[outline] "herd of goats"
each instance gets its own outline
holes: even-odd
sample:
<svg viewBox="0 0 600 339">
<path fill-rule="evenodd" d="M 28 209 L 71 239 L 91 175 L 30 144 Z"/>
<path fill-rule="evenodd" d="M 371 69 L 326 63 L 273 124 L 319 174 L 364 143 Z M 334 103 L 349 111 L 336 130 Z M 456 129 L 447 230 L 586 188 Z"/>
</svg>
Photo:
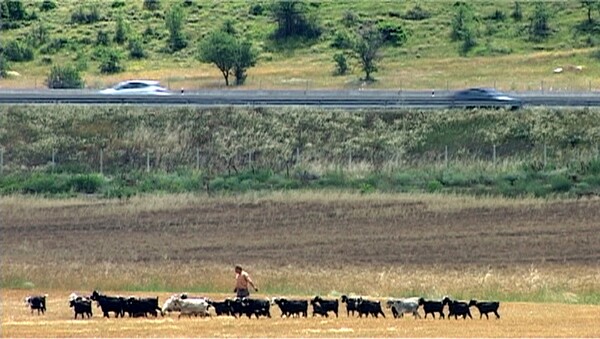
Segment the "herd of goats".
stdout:
<svg viewBox="0 0 600 339">
<path fill-rule="evenodd" d="M 158 297 L 147 298 L 112 296 L 102 294 L 94 290 L 90 296 L 79 295 L 74 293 L 69 296 L 69 306 L 74 309 L 75 319 L 79 316 L 88 318 L 92 317 L 92 303 L 95 301 L 105 317 L 110 318 L 110 313 L 114 313 L 115 317 L 124 317 L 126 313 L 131 317 L 163 316 L 172 312 L 179 312 L 179 316 L 211 316 L 210 308 L 214 308 L 214 312 L 217 316 L 252 317 L 271 317 L 271 305 L 276 305 L 280 308 L 282 317 L 308 317 L 309 303 L 312 307 L 312 316 L 320 315 L 328 318 L 330 313 L 338 317 L 340 302 L 346 304 L 347 316 L 358 314 L 361 317 L 385 317 L 380 301 L 368 300 L 367 298 L 342 295 L 341 300 L 335 299 L 324 299 L 318 296 L 310 300 L 296 300 L 284 298 L 263 299 L 257 298 L 227 298 L 222 301 L 214 301 L 204 297 L 189 297 L 186 293 L 171 295 L 160 308 Z M 473 318 L 470 311 L 471 307 L 476 307 L 480 314 L 480 320 L 484 314 L 489 319 L 488 313 L 492 313 L 499 319 L 498 309 L 500 304 L 498 301 L 484 301 L 470 300 L 470 302 L 459 301 L 446 297 L 440 300 L 427 300 L 423 298 L 416 297 L 412 298 L 390 298 L 385 302 L 385 306 L 390 309 L 394 318 L 399 318 L 411 313 L 415 318 L 422 318 L 418 311 L 422 307 L 425 319 L 430 313 L 434 319 L 437 312 L 440 318 Z M 46 301 L 47 295 L 36 295 L 25 298 L 25 302 L 31 309 L 32 315 L 35 309 L 40 314 L 44 314 L 46 310 Z M 447 316 L 443 309 L 448 308 Z"/>
</svg>

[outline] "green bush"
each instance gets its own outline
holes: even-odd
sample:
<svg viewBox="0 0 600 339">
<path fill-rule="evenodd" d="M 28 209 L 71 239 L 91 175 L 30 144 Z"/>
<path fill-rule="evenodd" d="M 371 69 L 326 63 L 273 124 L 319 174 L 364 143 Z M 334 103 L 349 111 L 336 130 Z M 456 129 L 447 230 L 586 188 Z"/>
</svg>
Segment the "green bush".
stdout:
<svg viewBox="0 0 600 339">
<path fill-rule="evenodd" d="M 34 51 L 32 47 L 22 42 L 15 40 L 11 40 L 5 45 L 3 53 L 9 61 L 20 62 L 26 61 L 30 61 L 34 59 Z"/>
<path fill-rule="evenodd" d="M 22 192 L 28 194 L 55 194 L 66 193 L 71 190 L 71 186 L 67 179 L 67 176 L 61 175 L 38 174 L 34 174 L 26 179 L 25 180 L 22 186 Z"/>
<path fill-rule="evenodd" d="M 46 81 L 49 88 L 56 89 L 69 89 L 84 88 L 84 82 L 80 75 L 78 70 L 74 66 L 70 65 L 60 66 L 61 65 L 56 65 L 52 67 L 52 68 L 48 77 Z"/>
<path fill-rule="evenodd" d="M 93 174 L 87 175 L 77 175 L 69 179 L 69 184 L 72 188 L 73 191 L 81 193 L 85 193 L 90 194 L 99 192 L 105 181 L 102 176 Z"/>
<path fill-rule="evenodd" d="M 431 193 L 438 192 L 442 190 L 443 188 L 443 184 L 440 182 L 436 180 L 431 180 L 433 181 L 429 181 L 427 185 L 427 191 Z"/>
<path fill-rule="evenodd" d="M 562 175 L 556 175 L 551 177 L 550 178 L 550 185 L 552 189 L 553 192 L 563 193 L 568 192 L 571 188 L 573 184 L 571 180 Z"/>
</svg>

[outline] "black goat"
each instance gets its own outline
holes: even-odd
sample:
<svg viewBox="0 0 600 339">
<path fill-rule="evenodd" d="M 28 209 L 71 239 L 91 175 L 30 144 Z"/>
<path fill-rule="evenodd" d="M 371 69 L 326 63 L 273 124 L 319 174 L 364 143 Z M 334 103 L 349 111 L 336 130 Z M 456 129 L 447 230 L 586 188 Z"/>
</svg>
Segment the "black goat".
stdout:
<svg viewBox="0 0 600 339">
<path fill-rule="evenodd" d="M 125 310 L 126 306 L 126 300 L 122 297 L 116 297 L 103 295 L 95 290 L 90 297 L 90 299 L 96 301 L 98 305 L 102 310 L 103 316 L 109 318 L 109 313 L 114 312 L 117 319 L 119 316 L 124 317 Z"/>
<path fill-rule="evenodd" d="M 313 315 L 318 314 L 328 317 L 328 312 L 333 312 L 338 318 L 339 302 L 337 299 L 331 300 L 327 300 L 323 299 L 319 296 L 315 296 L 311 301 L 311 305 L 313 306 Z"/>
<path fill-rule="evenodd" d="M 358 298 L 355 304 L 356 306 L 356 310 L 361 318 L 364 314 L 367 318 L 370 315 L 377 318 L 380 313 L 385 319 L 385 315 L 382 310 L 380 301 L 375 301 L 367 300 L 362 298 Z"/>
<path fill-rule="evenodd" d="M 346 295 L 342 295 L 341 297 L 341 301 L 342 303 L 346 303 L 347 316 L 350 316 L 350 312 L 354 316 L 355 311 L 357 311 L 356 307 L 356 303 L 358 299 L 357 297 L 347 297 Z"/>
<path fill-rule="evenodd" d="M 449 297 L 445 297 L 442 302 L 444 304 L 448 304 L 449 309 L 448 320 L 452 316 L 454 316 L 456 320 L 461 315 L 465 320 L 467 316 L 472 319 L 472 314 L 471 316 L 469 305 L 465 302 L 455 300 L 451 300 Z"/>
<path fill-rule="evenodd" d="M 162 316 L 162 311 L 159 305 L 159 297 L 151 298 L 141 298 L 131 297 L 126 299 L 124 305 L 124 312 L 128 313 L 130 317 L 147 317 L 148 314 L 150 314 L 157 318 L 159 311 Z"/>
<path fill-rule="evenodd" d="M 230 302 L 231 301 L 227 300 L 220 302 L 213 301 L 209 300 L 208 303 L 210 305 L 214 308 L 217 316 L 226 315 L 232 315 L 231 310 Z"/>
<path fill-rule="evenodd" d="M 262 299 L 258 299 L 242 298 L 241 303 L 245 314 L 249 317 L 250 319 L 252 315 L 255 315 L 257 319 L 260 316 L 265 316 L 271 319 L 270 308 L 270 304 L 269 300 Z"/>
<path fill-rule="evenodd" d="M 79 296 L 74 299 L 70 299 L 69 306 L 74 309 L 74 319 L 77 319 L 78 314 L 82 314 L 81 315 L 82 320 L 87 314 L 87 318 L 91 318 L 93 314 L 92 313 L 92 301 L 88 298 Z"/>
<path fill-rule="evenodd" d="M 480 320 L 484 314 L 488 320 L 489 318 L 488 313 L 489 313 L 493 312 L 498 320 L 500 317 L 498 310 L 500 303 L 497 301 L 491 301 L 479 302 L 476 300 L 470 300 L 469 305 L 469 307 L 475 306 L 479 311 L 480 313 Z"/>
<path fill-rule="evenodd" d="M 440 319 L 445 317 L 445 315 L 443 311 L 444 305 L 442 301 L 434 300 L 425 300 L 424 298 L 420 298 L 418 302 L 418 305 L 423 307 L 425 314 L 424 318 L 426 318 L 428 314 L 432 314 L 432 315 L 435 320 L 435 313 L 439 313 L 440 315 Z"/>
<path fill-rule="evenodd" d="M 278 305 L 281 311 L 281 317 L 285 316 L 289 317 L 296 316 L 301 317 L 299 316 L 307 317 L 308 309 L 308 301 L 304 300 L 290 300 L 283 298 L 275 298 L 272 302 Z"/>
<path fill-rule="evenodd" d="M 46 300 L 47 294 L 43 295 L 39 295 L 29 296 L 25 298 L 25 303 L 30 307 L 32 315 L 34 310 L 37 310 L 39 316 L 40 312 L 44 314 L 46 310 Z"/>
</svg>

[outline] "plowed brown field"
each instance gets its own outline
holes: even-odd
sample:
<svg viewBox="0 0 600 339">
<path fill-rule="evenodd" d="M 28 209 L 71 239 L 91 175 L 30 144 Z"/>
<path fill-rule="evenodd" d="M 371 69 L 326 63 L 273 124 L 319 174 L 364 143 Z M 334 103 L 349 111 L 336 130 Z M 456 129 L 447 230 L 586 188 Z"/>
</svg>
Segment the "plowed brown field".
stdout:
<svg viewBox="0 0 600 339">
<path fill-rule="evenodd" d="M 2 253 L 2 337 L 173 337 L 190 336 L 341 337 L 401 336 L 420 337 L 600 337 L 600 307 L 592 305 L 571 305 L 564 302 L 578 302 L 600 290 L 600 200 L 561 201 L 524 199 L 514 200 L 426 195 L 365 195 L 305 192 L 292 195 L 275 193 L 264 196 L 223 197 L 171 196 L 134 198 L 128 201 L 109 201 L 90 198 L 51 200 L 8 196 L 0 199 L 0 245 Z M 74 320 L 65 300 L 72 291 L 90 292 L 93 288 L 129 295 L 160 295 L 162 300 L 173 291 L 193 291 L 220 299 L 232 288 L 232 264 L 245 264 L 261 288 L 259 296 L 320 294 L 340 297 L 340 293 L 355 293 L 383 300 L 388 296 L 426 295 L 433 298 L 448 294 L 464 298 L 500 298 L 502 319 L 479 320 L 474 308 L 475 320 L 356 319 L 343 316 L 337 319 L 280 319 L 277 311 L 272 319 L 178 319 L 174 316 L 156 319 L 101 319 L 99 309 L 92 320 Z M 49 293 L 49 312 L 44 316 L 31 315 L 21 300 L 30 293 Z M 506 302 L 503 297 L 513 300 L 542 300 L 546 303 Z M 147 289 L 160 292 L 130 292 Z"/>
</svg>

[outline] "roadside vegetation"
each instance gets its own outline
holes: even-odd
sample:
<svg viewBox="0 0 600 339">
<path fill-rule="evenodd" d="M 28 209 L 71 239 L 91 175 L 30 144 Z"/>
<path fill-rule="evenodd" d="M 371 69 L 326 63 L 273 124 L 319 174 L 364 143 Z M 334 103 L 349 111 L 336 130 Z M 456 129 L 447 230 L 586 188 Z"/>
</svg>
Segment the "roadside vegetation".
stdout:
<svg viewBox="0 0 600 339">
<path fill-rule="evenodd" d="M 88 88 L 98 88 L 125 78 L 146 77 L 159 79 L 171 87 L 204 88 L 232 85 L 271 88 L 309 87 L 322 88 L 355 88 L 367 86 L 375 88 L 455 88 L 479 85 L 495 86 L 508 90 L 528 90 L 544 88 L 589 90 L 600 88 L 596 81 L 600 74 L 597 56 L 600 9 L 596 1 L 542 2 L 513 1 L 453 2 L 382 1 L 293 1 L 267 0 L 212 2 L 180 1 L 167 4 L 163 1 L 90 1 L 83 3 L 70 1 L 48 0 L 32 2 L 1 0 L 0 5 L 0 75 L 3 87 L 45 86 L 51 68 L 73 63 Z M 214 52 L 226 48 L 220 58 L 228 58 L 227 63 L 215 61 Z M 235 39 L 237 48 L 231 48 L 231 42 L 220 31 Z M 6 78 L 8 68 L 21 74 Z M 565 70 L 560 74 L 551 73 L 557 66 Z M 228 74 L 234 75 L 236 82 L 228 82 Z"/>
<path fill-rule="evenodd" d="M 518 112 L 499 110 L 447 110 L 443 111 L 387 110 L 346 111 L 300 108 L 179 108 L 149 107 L 5 106 L 0 109 L 0 140 L 3 164 L 0 186 L 1 194 L 21 193 L 54 195 L 97 194 L 107 197 L 126 197 L 145 192 L 188 192 L 235 193 L 259 190 L 340 189 L 363 193 L 380 192 L 440 192 L 513 197 L 526 196 L 545 197 L 552 196 L 575 197 L 600 195 L 600 111 L 592 109 L 557 110 L 545 108 L 526 109 Z"/>
</svg>

